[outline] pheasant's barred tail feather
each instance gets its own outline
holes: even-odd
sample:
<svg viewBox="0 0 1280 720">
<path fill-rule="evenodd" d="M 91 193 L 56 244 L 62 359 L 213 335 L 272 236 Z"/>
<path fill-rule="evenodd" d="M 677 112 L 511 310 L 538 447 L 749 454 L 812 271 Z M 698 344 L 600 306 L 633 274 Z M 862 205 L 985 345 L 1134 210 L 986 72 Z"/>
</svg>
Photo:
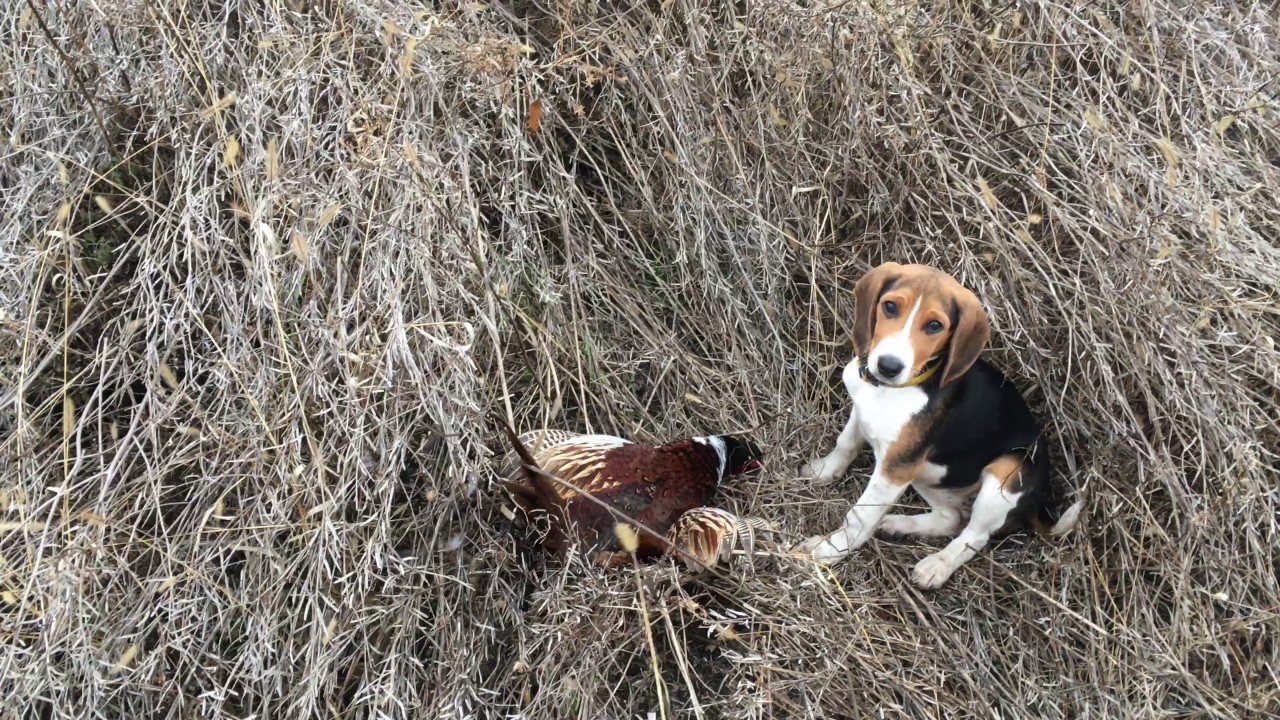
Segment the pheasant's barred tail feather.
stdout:
<svg viewBox="0 0 1280 720">
<path fill-rule="evenodd" d="M 562 520 L 566 510 L 560 497 L 557 493 L 557 485 L 546 476 L 534 455 L 536 451 L 531 451 L 524 441 L 504 418 L 494 412 L 494 417 L 498 420 L 507 436 L 516 457 L 515 466 L 525 475 L 529 485 L 539 498 L 544 510 Z"/>
<path fill-rule="evenodd" d="M 699 507 L 688 511 L 679 518 L 667 534 L 668 542 L 696 559 L 702 566 L 683 558 L 687 569 L 692 572 L 700 571 L 703 566 L 712 567 L 728 559 L 740 543 L 750 559 L 754 552 L 756 531 L 771 529 L 764 520 L 757 518 L 740 518 L 722 509 L 711 507 Z"/>
<path fill-rule="evenodd" d="M 774 529 L 764 520 L 759 518 L 745 517 L 738 518 L 735 527 L 740 542 L 748 558 L 749 562 L 753 560 L 755 549 L 755 537 L 757 531 L 770 531 Z"/>
</svg>

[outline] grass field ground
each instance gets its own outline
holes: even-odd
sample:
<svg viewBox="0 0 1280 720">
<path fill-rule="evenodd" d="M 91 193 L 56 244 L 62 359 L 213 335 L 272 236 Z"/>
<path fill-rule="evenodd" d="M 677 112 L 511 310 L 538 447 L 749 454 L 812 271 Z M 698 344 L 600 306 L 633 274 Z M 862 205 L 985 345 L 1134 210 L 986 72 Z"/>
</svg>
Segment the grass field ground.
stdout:
<svg viewBox="0 0 1280 720">
<path fill-rule="evenodd" d="M 1280 339 L 1280 16 L 1259 2 L 696 0 L 432 3 L 371 0 L 161 2 L 12 2 L 0 8 L 0 204 L 0 694 L 13 718 L 1262 718 L 1280 708 L 1278 541 Z M 751 428 L 770 456 L 763 477 L 726 488 L 725 507 L 774 522 L 785 542 L 833 527 L 866 478 L 867 458 L 832 486 L 798 479 L 799 464 L 830 447 L 848 406 L 836 378 L 847 357 L 853 281 L 882 260 L 935 263 L 980 293 L 993 319 L 991 358 L 1012 375 L 1048 424 L 1062 495 L 1086 498 L 1081 528 L 1058 544 L 1016 534 L 981 554 L 934 594 L 914 590 L 907 575 L 927 543 L 877 539 L 830 572 L 768 553 L 717 578 L 691 579 L 669 563 L 618 573 L 547 561 L 503 517 L 490 463 L 504 448 L 489 411 L 509 412 L 519 426 L 614 432 L 645 440 Z"/>
</svg>

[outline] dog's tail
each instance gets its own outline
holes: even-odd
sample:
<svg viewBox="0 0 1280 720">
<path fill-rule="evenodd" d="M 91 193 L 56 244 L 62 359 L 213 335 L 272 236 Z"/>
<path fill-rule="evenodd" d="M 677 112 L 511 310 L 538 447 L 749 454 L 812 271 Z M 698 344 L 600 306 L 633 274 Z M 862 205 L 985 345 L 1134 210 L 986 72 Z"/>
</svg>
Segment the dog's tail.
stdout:
<svg viewBox="0 0 1280 720">
<path fill-rule="evenodd" d="M 1070 532 L 1078 523 L 1084 504 L 1083 498 L 1079 497 L 1076 501 L 1055 518 L 1048 503 L 1042 504 L 1037 513 L 1031 517 L 1031 524 L 1037 534 L 1047 537 L 1061 537 Z"/>
</svg>

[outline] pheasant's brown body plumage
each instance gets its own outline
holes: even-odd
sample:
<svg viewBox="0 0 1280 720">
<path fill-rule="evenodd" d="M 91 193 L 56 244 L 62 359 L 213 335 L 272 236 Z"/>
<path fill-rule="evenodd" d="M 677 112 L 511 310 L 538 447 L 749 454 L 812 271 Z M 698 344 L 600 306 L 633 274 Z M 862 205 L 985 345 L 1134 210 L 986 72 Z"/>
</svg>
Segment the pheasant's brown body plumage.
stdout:
<svg viewBox="0 0 1280 720">
<path fill-rule="evenodd" d="M 756 460 L 759 454 L 753 447 L 739 453 L 737 444 L 729 451 L 720 438 L 689 438 L 654 447 L 605 435 L 575 435 L 561 431 L 531 431 L 519 437 L 541 472 L 565 482 L 533 483 L 515 452 L 508 452 L 501 469 L 516 502 L 527 513 L 552 515 L 542 544 L 557 555 L 576 542 L 601 553 L 597 557 L 609 565 L 624 561 L 630 556 L 623 553 L 613 530 L 619 519 L 604 504 L 639 522 L 637 556 L 644 559 L 665 553 L 673 542 L 680 546 L 679 539 L 667 536 L 681 518 L 686 518 L 680 527 L 696 531 L 701 515 L 694 511 L 708 508 L 726 471 L 737 471 Z M 712 524 L 718 526 L 724 522 L 717 516 Z"/>
</svg>

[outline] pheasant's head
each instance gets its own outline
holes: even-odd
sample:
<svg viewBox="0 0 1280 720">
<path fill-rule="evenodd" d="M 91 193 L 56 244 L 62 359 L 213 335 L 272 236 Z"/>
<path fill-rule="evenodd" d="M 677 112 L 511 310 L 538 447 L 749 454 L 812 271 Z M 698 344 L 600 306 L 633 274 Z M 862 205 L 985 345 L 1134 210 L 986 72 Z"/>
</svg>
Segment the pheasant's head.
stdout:
<svg viewBox="0 0 1280 720">
<path fill-rule="evenodd" d="M 764 455 L 759 446 L 749 439 L 741 436 L 724 435 L 717 438 L 723 443 L 725 455 L 723 477 L 753 472 L 763 469 L 763 459 Z"/>
</svg>

